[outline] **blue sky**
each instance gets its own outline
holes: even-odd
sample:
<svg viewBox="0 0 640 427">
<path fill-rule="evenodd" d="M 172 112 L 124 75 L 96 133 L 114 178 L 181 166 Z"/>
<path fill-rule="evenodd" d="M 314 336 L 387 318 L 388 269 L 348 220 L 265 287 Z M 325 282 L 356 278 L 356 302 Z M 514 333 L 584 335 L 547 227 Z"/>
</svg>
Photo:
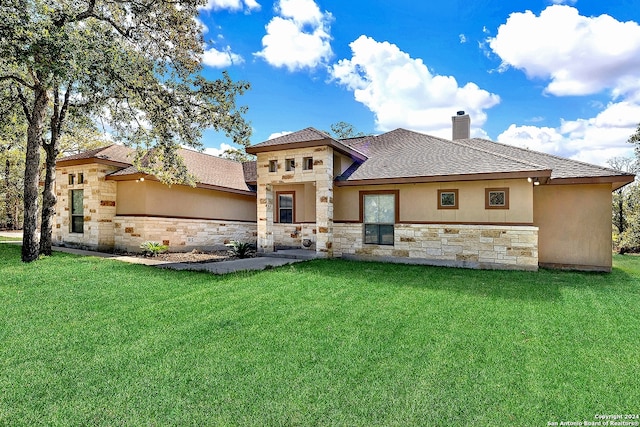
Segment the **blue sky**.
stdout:
<svg viewBox="0 0 640 427">
<path fill-rule="evenodd" d="M 199 15 L 205 31 L 206 51 L 203 57 L 205 76 L 216 79 L 225 68 L 235 80 L 248 80 L 253 88 L 237 100 L 250 108 L 247 117 L 253 128 L 252 144 L 311 126 L 326 131 L 333 122 L 347 121 L 366 134 L 376 134 L 402 127 L 450 139 L 451 116 L 463 109 L 472 116 L 472 135 L 602 165 L 613 156 L 633 156 L 632 145 L 625 143 L 640 121 L 640 0 L 554 0 L 526 1 L 482 0 L 378 0 L 211 0 Z M 203 142 L 211 154 L 227 147 L 229 141 L 214 132 L 206 132 Z"/>
</svg>

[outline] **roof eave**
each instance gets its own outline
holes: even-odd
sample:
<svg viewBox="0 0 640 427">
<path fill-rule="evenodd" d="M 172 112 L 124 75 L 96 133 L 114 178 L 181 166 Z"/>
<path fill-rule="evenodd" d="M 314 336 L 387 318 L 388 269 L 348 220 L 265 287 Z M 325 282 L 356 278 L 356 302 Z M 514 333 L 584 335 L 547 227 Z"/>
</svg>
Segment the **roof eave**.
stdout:
<svg viewBox="0 0 640 427">
<path fill-rule="evenodd" d="M 129 163 L 125 163 L 103 158 L 95 157 L 90 158 L 82 159 L 73 159 L 69 160 L 61 159 L 56 161 L 56 167 L 65 167 L 82 165 L 89 164 L 100 164 L 124 168 L 129 167 L 133 164 Z"/>
<path fill-rule="evenodd" d="M 335 181 L 335 186 L 351 186 L 374 185 L 396 184 L 417 183 L 447 182 L 466 181 L 492 180 L 509 179 L 516 179 L 537 178 L 548 179 L 552 173 L 549 168 L 544 170 L 505 172 L 480 173 L 472 174 L 443 175 L 431 176 L 403 177 L 365 179 L 357 180 Z"/>
<path fill-rule="evenodd" d="M 552 178 L 549 182 L 549 184 L 556 185 L 587 184 L 612 184 L 612 192 L 635 181 L 635 175 L 627 174 L 624 175 L 619 175 L 596 177 L 579 177 L 557 178 Z"/>
</svg>

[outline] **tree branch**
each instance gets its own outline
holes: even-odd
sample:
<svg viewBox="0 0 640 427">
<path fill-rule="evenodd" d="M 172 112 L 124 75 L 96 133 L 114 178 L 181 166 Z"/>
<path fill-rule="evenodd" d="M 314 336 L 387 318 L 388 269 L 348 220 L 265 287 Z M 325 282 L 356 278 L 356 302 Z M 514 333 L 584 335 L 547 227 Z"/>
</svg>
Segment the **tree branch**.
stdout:
<svg viewBox="0 0 640 427">
<path fill-rule="evenodd" d="M 18 86 L 16 89 L 17 95 L 20 101 L 23 111 L 27 120 L 27 122 L 31 122 L 32 116 L 30 111 L 28 107 L 28 102 L 26 98 L 22 92 L 21 88 Z"/>
<path fill-rule="evenodd" d="M 3 75 L 5 76 L 0 76 L 0 81 L 12 80 L 13 81 L 20 84 L 21 85 L 33 90 L 36 86 L 30 84 L 25 80 L 18 76 L 14 75 Z"/>
</svg>

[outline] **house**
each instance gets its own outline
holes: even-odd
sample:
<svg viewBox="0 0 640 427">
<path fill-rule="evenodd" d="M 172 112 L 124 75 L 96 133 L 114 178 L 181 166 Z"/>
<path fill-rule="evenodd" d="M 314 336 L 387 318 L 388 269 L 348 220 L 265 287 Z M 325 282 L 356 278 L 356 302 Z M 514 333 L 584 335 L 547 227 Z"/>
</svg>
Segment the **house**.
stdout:
<svg viewBox="0 0 640 427">
<path fill-rule="evenodd" d="M 312 127 L 248 147 L 258 161 L 242 164 L 187 150 L 180 151 L 189 170 L 197 177 L 197 187 L 162 185 L 152 177 L 142 175 L 132 164 L 128 149 L 115 145 L 59 160 L 59 169 L 56 243 L 101 249 L 134 250 L 145 240 L 162 241 L 174 250 L 215 247 L 229 240 L 257 241 L 258 252 L 269 253 L 284 248 L 307 248 L 320 257 L 338 257 L 466 267 L 537 270 L 538 266 L 603 271 L 611 270 L 611 192 L 633 181 L 635 175 L 477 138 L 470 138 L 470 117 L 463 113 L 453 117 L 452 141 L 402 129 L 378 135 L 338 140 Z"/>
</svg>

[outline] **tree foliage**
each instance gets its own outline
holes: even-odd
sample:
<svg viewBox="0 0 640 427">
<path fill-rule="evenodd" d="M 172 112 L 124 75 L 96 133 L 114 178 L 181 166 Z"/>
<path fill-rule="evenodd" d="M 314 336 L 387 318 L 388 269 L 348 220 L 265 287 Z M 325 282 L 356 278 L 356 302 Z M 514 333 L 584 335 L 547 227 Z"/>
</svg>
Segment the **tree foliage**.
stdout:
<svg viewBox="0 0 640 427">
<path fill-rule="evenodd" d="M 41 147 L 45 149 L 47 162 L 43 200 L 43 237 L 51 236 L 49 219 L 54 203 L 55 159 L 60 151 L 60 143 L 69 115 L 84 116 L 104 122 L 112 132 L 115 139 L 138 148 L 137 160 L 141 168 L 168 181 L 188 179 L 177 152 L 181 144 L 199 148 L 202 131 L 207 128 L 222 132 L 238 144 L 247 145 L 251 126 L 242 118 L 246 108 L 236 106 L 235 98 L 249 88 L 248 82 L 234 83 L 226 73 L 211 82 L 200 75 L 203 46 L 202 29 L 195 18 L 204 0 L 132 0 L 3 0 L 0 10 L 0 85 L 19 101 L 27 123 L 24 190 L 24 234 L 22 258 L 26 262 L 36 259 L 39 253 L 37 233 L 38 189 Z"/>
<path fill-rule="evenodd" d="M 356 137 L 365 136 L 363 132 L 358 131 L 352 124 L 343 121 L 339 121 L 330 125 L 331 131 L 326 133 L 332 134 L 339 139 L 344 139 Z"/>
</svg>

